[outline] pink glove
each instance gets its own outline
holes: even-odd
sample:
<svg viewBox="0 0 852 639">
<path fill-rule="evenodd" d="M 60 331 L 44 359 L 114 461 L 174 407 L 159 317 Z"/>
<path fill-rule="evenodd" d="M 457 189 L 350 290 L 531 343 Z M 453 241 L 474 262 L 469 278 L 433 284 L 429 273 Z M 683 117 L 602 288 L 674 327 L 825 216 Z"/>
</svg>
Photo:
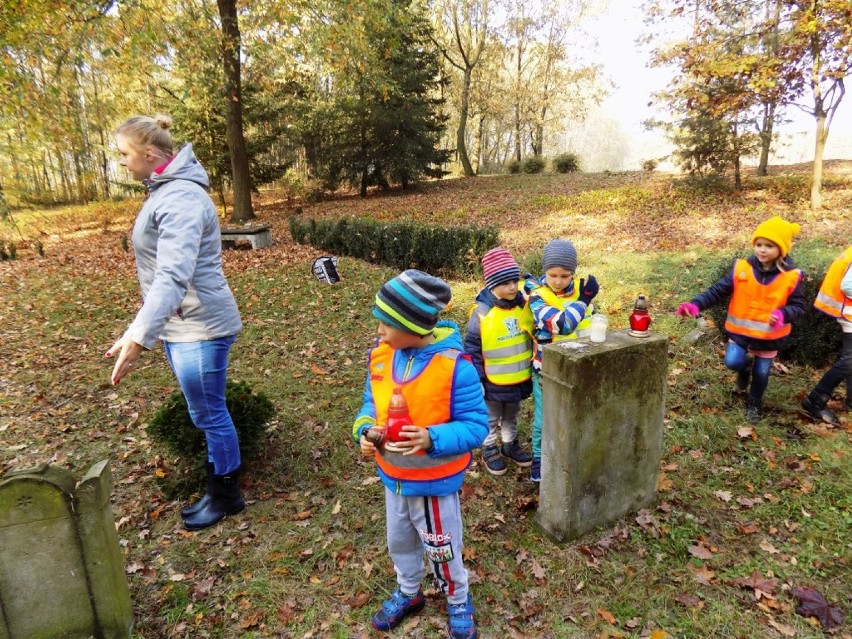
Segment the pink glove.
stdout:
<svg viewBox="0 0 852 639">
<path fill-rule="evenodd" d="M 775 310 L 770 313 L 769 322 L 770 326 L 774 328 L 779 329 L 783 326 L 785 322 L 783 314 L 780 310 Z"/>
<path fill-rule="evenodd" d="M 683 316 L 698 317 L 700 310 L 696 304 L 690 302 L 686 302 L 680 304 L 677 309 L 675 315 L 678 316 Z"/>
</svg>

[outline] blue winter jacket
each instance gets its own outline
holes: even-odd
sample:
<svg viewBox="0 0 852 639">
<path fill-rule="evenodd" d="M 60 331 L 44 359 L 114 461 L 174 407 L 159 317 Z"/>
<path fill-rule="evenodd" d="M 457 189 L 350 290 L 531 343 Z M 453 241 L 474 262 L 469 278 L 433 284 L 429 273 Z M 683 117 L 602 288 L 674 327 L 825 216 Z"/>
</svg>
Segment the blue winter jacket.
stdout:
<svg viewBox="0 0 852 639">
<path fill-rule="evenodd" d="M 429 426 L 433 447 L 427 454 L 433 457 L 460 454 L 480 447 L 488 433 L 488 416 L 477 371 L 466 355 L 457 359 L 451 393 L 451 420 L 446 423 Z M 403 349 L 394 352 L 392 370 L 394 380 L 400 383 L 417 375 L 427 366 L 435 354 L 448 349 L 462 350 L 462 340 L 457 325 L 450 321 L 439 321 L 435 330 L 435 341 L 424 348 Z M 441 480 L 417 481 L 391 479 L 377 466 L 378 475 L 386 487 L 395 493 L 407 496 L 446 496 L 461 489 L 465 471 Z M 371 389 L 368 364 L 367 376 L 362 406 L 353 424 L 352 435 L 358 443 L 363 432 L 376 423 L 376 412 Z"/>
<path fill-rule="evenodd" d="M 490 289 L 485 288 L 476 296 L 476 306 L 469 319 L 464 344 L 465 351 L 470 355 L 484 389 L 485 399 L 496 402 L 515 403 L 529 397 L 532 392 L 532 383 L 531 379 L 518 384 L 508 385 L 495 385 L 487 379 L 484 369 L 480 322 L 480 314 L 485 316 L 492 307 L 511 309 L 525 305 L 524 295 L 519 291 L 514 300 L 504 300 L 495 296 Z"/>
<path fill-rule="evenodd" d="M 209 185 L 207 174 L 195 158 L 190 144 L 185 144 L 162 173 L 153 175 L 146 183 L 150 193 L 137 217 L 132 234 L 138 276 L 143 296 L 143 305 L 125 333 L 126 337 L 148 349 L 152 348 L 158 338 L 174 342 L 206 341 L 236 334 L 242 326 L 237 305 L 222 271 L 220 229 L 217 211 L 206 190 Z"/>
<path fill-rule="evenodd" d="M 719 303 L 728 303 L 733 293 L 733 264 L 731 270 L 723 277 L 706 290 L 695 297 L 691 302 L 698 306 L 699 310 L 704 310 Z M 802 289 L 800 280 L 788 299 L 786 305 L 779 309 L 783 314 L 785 323 L 791 324 L 804 315 L 807 309 L 807 303 Z M 761 340 L 735 334 L 729 332 L 728 337 L 743 348 L 752 348 L 756 350 L 779 350 L 789 337 L 772 340 Z M 752 255 L 747 258 L 747 262 L 751 265 L 756 279 L 760 284 L 767 284 L 774 280 L 781 272 L 774 266 L 768 270 L 764 270 L 756 255 Z M 788 254 L 786 261 L 789 269 L 796 268 L 793 260 Z"/>
</svg>

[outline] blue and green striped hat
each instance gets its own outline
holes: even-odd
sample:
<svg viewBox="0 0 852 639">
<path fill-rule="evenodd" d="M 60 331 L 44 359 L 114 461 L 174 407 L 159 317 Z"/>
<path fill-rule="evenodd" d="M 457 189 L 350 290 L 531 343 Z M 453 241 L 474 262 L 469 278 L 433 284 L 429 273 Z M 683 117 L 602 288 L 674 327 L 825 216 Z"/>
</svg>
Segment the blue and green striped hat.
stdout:
<svg viewBox="0 0 852 639">
<path fill-rule="evenodd" d="M 428 335 L 437 323 L 438 313 L 447 306 L 451 298 L 451 289 L 444 281 L 419 270 L 409 269 L 384 284 L 377 293 L 373 310 L 373 315 L 382 322 L 415 335 Z"/>
</svg>

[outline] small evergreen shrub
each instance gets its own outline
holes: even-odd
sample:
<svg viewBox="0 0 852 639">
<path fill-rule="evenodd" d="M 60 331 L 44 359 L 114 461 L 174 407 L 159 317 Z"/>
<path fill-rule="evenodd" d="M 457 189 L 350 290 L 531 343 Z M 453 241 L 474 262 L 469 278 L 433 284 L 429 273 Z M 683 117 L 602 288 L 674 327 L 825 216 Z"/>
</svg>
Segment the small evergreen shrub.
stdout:
<svg viewBox="0 0 852 639">
<path fill-rule="evenodd" d="M 535 277 L 537 277 L 543 273 L 542 268 L 542 259 L 543 249 L 536 249 L 524 257 L 521 263 L 522 276 L 528 273 Z"/>
<path fill-rule="evenodd" d="M 186 497 L 200 486 L 205 475 L 204 465 L 207 460 L 205 434 L 192 423 L 182 391 L 177 390 L 171 394 L 150 420 L 147 431 L 153 440 L 165 446 L 170 453 L 178 457 L 180 461 L 172 473 L 160 478 L 159 485 L 168 498 Z M 265 426 L 276 413 L 273 404 L 262 392 L 254 392 L 247 383 L 228 380 L 226 384 L 226 404 L 233 420 L 238 436 L 243 467 L 255 460 L 267 445 Z"/>
<path fill-rule="evenodd" d="M 394 267 L 401 270 L 416 268 L 432 273 L 448 276 L 461 275 L 475 275 L 479 260 L 469 260 L 471 254 L 480 256 L 498 243 L 499 229 L 492 227 L 444 227 L 420 224 L 413 222 L 390 223 L 361 218 L 341 218 L 334 220 L 318 220 L 292 215 L 289 220 L 291 234 L 294 240 L 301 244 L 309 244 L 333 254 L 350 256 L 370 262 Z"/>
<path fill-rule="evenodd" d="M 521 168 L 521 164 L 518 160 L 513 158 L 506 163 L 506 169 L 507 173 L 512 174 L 516 174 L 520 173 Z"/>
<path fill-rule="evenodd" d="M 658 164 L 657 160 L 651 159 L 642 161 L 642 170 L 646 172 L 652 172 L 657 169 Z"/>
<path fill-rule="evenodd" d="M 580 159 L 578 155 L 570 152 L 566 152 L 555 156 L 552 158 L 551 163 L 554 171 L 564 174 L 567 173 L 580 172 Z"/>
<path fill-rule="evenodd" d="M 791 253 L 796 262 L 797 267 L 803 269 L 805 276 L 801 286 L 807 305 L 807 312 L 793 324 L 792 332 L 784 347 L 779 353 L 779 358 L 820 367 L 833 360 L 841 348 L 841 333 L 836 320 L 815 309 L 812 305 L 827 270 L 835 256 L 826 258 L 810 251 L 797 252 L 795 246 Z M 715 277 L 706 284 L 705 289 L 730 271 L 736 258 L 749 255 L 745 252 L 741 255 L 730 255 L 719 260 L 715 270 Z M 705 311 L 712 319 L 719 329 L 723 331 L 729 299 Z"/>
<path fill-rule="evenodd" d="M 537 174 L 542 172 L 545 167 L 545 160 L 540 156 L 535 155 L 531 156 L 527 156 L 521 163 L 521 171 L 526 174 Z"/>
</svg>

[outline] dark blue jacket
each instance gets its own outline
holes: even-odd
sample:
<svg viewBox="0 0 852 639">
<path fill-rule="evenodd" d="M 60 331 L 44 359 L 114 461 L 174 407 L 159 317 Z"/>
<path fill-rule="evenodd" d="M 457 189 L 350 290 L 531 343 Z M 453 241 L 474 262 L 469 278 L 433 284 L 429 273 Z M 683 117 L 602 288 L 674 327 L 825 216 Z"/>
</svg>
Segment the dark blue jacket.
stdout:
<svg viewBox="0 0 852 639">
<path fill-rule="evenodd" d="M 692 301 L 701 311 L 722 302 L 729 303 L 733 290 L 733 264 L 731 269 L 727 274 L 706 290 L 695 297 Z M 807 304 L 801 285 L 801 278 L 785 304 L 780 310 L 783 314 L 785 322 L 791 324 L 804 315 L 807 309 Z M 729 338 L 743 348 L 752 348 L 756 350 L 777 350 L 781 348 L 788 337 L 774 340 L 761 340 L 728 333 Z M 755 255 L 747 257 L 747 262 L 751 265 L 756 279 L 762 284 L 767 284 L 773 281 L 780 273 L 779 269 L 773 265 L 769 270 L 763 270 L 762 266 Z M 792 258 L 788 255 L 786 261 L 789 270 L 795 268 L 795 264 Z"/>
<path fill-rule="evenodd" d="M 532 394 L 532 380 L 514 385 L 496 385 L 487 380 L 484 370 L 480 324 L 479 314 L 485 314 L 494 306 L 504 309 L 511 309 L 525 305 L 525 298 L 519 291 L 514 300 L 508 301 L 497 298 L 489 288 L 485 288 L 476 296 L 476 306 L 469 319 L 466 335 L 464 341 L 464 350 L 470 355 L 484 389 L 485 399 L 491 401 L 508 403 L 521 401 Z"/>
</svg>

